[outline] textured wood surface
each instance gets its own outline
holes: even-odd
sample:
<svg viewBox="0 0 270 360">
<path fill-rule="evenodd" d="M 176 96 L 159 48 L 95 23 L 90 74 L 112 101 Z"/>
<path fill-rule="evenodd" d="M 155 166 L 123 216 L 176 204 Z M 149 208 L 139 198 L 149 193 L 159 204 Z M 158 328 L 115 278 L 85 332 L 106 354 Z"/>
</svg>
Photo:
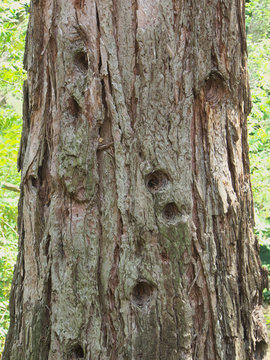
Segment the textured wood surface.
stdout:
<svg viewBox="0 0 270 360">
<path fill-rule="evenodd" d="M 19 223 L 20 249 L 14 277 L 11 300 L 11 323 L 3 360 L 57 360 L 61 359 L 114 360 L 241 360 L 262 359 L 267 337 L 261 315 L 262 291 L 261 267 L 258 255 L 258 245 L 253 235 L 253 212 L 249 173 L 246 119 L 250 106 L 246 60 L 244 5 L 242 0 L 223 1 L 133 0 L 34 0 L 31 6 L 25 61 L 28 77 L 24 93 L 24 124 L 19 161 L 22 177 Z"/>
</svg>

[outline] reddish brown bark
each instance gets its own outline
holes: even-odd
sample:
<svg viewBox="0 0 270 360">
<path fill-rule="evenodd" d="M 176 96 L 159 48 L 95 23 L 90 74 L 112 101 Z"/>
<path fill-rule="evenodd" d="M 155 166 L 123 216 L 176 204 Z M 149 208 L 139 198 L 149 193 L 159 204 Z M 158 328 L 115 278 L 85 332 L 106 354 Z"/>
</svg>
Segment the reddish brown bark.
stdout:
<svg viewBox="0 0 270 360">
<path fill-rule="evenodd" d="M 247 72 L 243 0 L 233 0 L 229 5 L 222 1 L 197 2 L 169 0 L 133 1 L 122 0 L 76 1 L 72 2 L 43 0 L 32 2 L 25 61 L 29 80 L 25 83 L 24 124 L 19 162 L 22 173 L 22 193 L 19 213 L 20 247 L 11 294 L 11 324 L 4 353 L 4 360 L 115 359 L 240 360 L 262 359 L 267 341 L 261 312 L 263 282 L 257 244 L 253 234 L 253 213 L 249 171 L 246 120 L 250 107 Z"/>
</svg>

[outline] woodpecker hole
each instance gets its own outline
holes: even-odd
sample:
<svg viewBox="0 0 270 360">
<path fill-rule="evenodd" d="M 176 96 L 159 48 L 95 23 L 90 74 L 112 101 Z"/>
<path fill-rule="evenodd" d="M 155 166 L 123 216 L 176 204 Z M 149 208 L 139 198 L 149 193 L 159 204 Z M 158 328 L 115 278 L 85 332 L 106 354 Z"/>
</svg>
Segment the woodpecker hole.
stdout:
<svg viewBox="0 0 270 360">
<path fill-rule="evenodd" d="M 164 251 L 160 253 L 160 255 L 162 262 L 167 263 L 169 262 L 169 258 L 168 255 L 166 251 Z"/>
<path fill-rule="evenodd" d="M 176 218 L 179 214 L 179 211 L 175 203 L 170 203 L 166 205 L 163 210 L 163 217 L 167 220 L 172 220 Z"/>
<path fill-rule="evenodd" d="M 37 178 L 35 178 L 35 177 L 31 175 L 30 178 L 30 179 L 32 186 L 36 188 L 37 186 L 37 181 L 38 183 Z"/>
<path fill-rule="evenodd" d="M 69 100 L 68 106 L 70 114 L 74 117 L 78 117 L 78 116 L 80 112 L 80 107 L 78 103 L 73 96 Z"/>
<path fill-rule="evenodd" d="M 150 301 L 154 290 L 152 285 L 145 281 L 141 281 L 133 288 L 132 295 L 132 303 L 138 307 L 142 307 L 148 304 Z"/>
<path fill-rule="evenodd" d="M 83 359 L 84 357 L 84 352 L 82 347 L 80 347 L 82 346 L 78 344 L 74 346 L 71 351 L 71 358 L 72 360 L 79 359 Z"/>
<path fill-rule="evenodd" d="M 205 82 L 205 97 L 206 101 L 210 103 L 211 105 L 215 105 L 218 104 L 223 97 L 225 92 L 224 79 L 218 73 L 214 72 L 212 72 L 209 76 Z"/>
<path fill-rule="evenodd" d="M 148 190 L 152 193 L 154 193 L 158 191 L 164 187 L 167 184 L 168 180 L 168 176 L 163 172 L 158 170 L 153 172 L 146 177 L 146 183 Z"/>
<path fill-rule="evenodd" d="M 79 51 L 81 52 L 77 52 L 74 57 L 74 62 L 78 69 L 82 71 L 82 72 L 86 72 L 88 69 L 88 60 L 87 53 L 83 51 Z"/>
</svg>

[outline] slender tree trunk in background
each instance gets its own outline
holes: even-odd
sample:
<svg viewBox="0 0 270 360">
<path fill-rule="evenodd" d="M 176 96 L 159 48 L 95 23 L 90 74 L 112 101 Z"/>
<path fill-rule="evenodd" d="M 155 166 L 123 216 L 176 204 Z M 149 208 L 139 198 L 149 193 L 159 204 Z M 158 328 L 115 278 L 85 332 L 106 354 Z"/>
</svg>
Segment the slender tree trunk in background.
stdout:
<svg viewBox="0 0 270 360">
<path fill-rule="evenodd" d="M 3 356 L 3 360 L 59 360 L 63 359 L 112 360 L 192 360 L 227 360 L 262 359 L 267 339 L 261 313 L 263 280 L 257 245 L 253 235 L 253 215 L 249 171 L 246 120 L 250 107 L 246 62 L 244 4 L 243 0 L 198 2 L 175 0 L 74 0 L 36 0 L 32 2 L 25 61 L 29 76 L 24 88 L 24 121 L 19 163 L 22 174 L 22 194 L 19 207 L 20 248 L 13 283 L 10 307 L 11 323 Z"/>
</svg>

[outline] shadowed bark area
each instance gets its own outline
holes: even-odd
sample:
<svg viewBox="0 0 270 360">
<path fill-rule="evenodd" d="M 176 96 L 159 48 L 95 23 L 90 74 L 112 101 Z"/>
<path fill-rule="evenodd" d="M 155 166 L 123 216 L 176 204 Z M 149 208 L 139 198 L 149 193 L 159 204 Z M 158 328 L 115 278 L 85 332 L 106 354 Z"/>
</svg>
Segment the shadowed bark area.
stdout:
<svg viewBox="0 0 270 360">
<path fill-rule="evenodd" d="M 198 2 L 170 0 L 108 0 L 86 1 L 45 0 L 32 2 L 25 59 L 28 79 L 24 86 L 24 122 L 18 166 L 22 174 L 19 220 L 20 243 L 10 302 L 11 322 L 3 356 L 3 360 L 67 360 L 71 359 L 104 360 L 242 360 L 263 359 L 267 338 L 261 310 L 263 279 L 257 244 L 253 234 L 253 213 L 249 171 L 246 120 L 250 107 L 246 60 L 244 5 L 243 0 Z"/>
</svg>

